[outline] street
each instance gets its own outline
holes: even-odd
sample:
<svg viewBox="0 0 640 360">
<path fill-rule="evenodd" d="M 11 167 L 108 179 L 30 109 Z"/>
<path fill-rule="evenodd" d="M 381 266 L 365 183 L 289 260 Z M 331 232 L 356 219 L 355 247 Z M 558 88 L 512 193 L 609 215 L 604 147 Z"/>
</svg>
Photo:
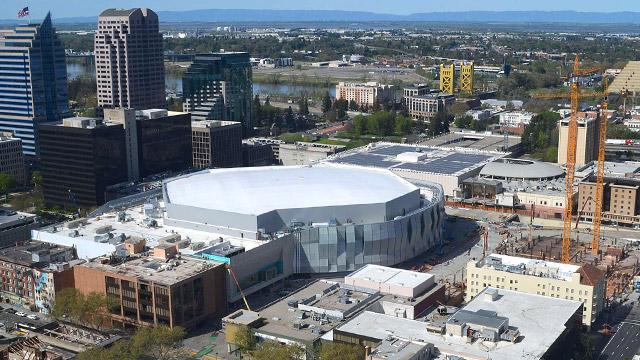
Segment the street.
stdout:
<svg viewBox="0 0 640 360">
<path fill-rule="evenodd" d="M 631 359 L 640 349 L 640 307 L 637 302 L 640 297 L 638 293 L 633 293 L 628 299 L 614 309 L 610 317 L 614 326 L 612 328 L 614 333 L 603 349 L 597 360 L 620 360 Z"/>
</svg>

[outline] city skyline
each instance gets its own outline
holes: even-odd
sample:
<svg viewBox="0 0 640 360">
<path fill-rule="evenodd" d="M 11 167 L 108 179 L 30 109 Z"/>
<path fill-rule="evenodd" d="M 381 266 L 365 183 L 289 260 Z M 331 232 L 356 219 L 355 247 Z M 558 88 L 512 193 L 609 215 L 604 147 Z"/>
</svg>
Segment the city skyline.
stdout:
<svg viewBox="0 0 640 360">
<path fill-rule="evenodd" d="M 629 1 L 622 1 L 610 4 L 603 10 L 602 3 L 591 0 L 582 1 L 572 0 L 560 2 L 548 0 L 543 0 L 531 3 L 525 8 L 521 3 L 501 0 L 493 0 L 483 1 L 481 5 L 474 1 L 464 0 L 445 3 L 438 3 L 436 8 L 433 1 L 411 0 L 403 0 L 392 3 L 373 3 L 364 9 L 358 0 L 330 0 L 319 3 L 315 2 L 309 3 L 290 0 L 276 0 L 267 4 L 257 0 L 243 0 L 230 3 L 225 3 L 217 1 L 199 0 L 192 1 L 188 4 L 172 2 L 165 0 L 144 0 L 135 2 L 124 0 L 109 1 L 101 0 L 88 3 L 78 0 L 72 0 L 66 1 L 60 0 L 28 2 L 16 0 L 9 0 L 5 2 L 5 9 L 15 9 L 14 14 L 9 11 L 0 18 L 5 19 L 12 19 L 16 18 L 17 11 L 28 5 L 34 19 L 44 17 L 49 9 L 53 10 L 54 18 L 86 16 L 93 13 L 97 14 L 106 8 L 118 8 L 149 7 L 157 11 L 184 11 L 202 9 L 255 9 L 282 10 L 334 10 L 357 11 L 403 15 L 418 13 L 460 11 L 563 11 L 567 10 L 593 12 L 640 11 L 640 3 Z"/>
</svg>

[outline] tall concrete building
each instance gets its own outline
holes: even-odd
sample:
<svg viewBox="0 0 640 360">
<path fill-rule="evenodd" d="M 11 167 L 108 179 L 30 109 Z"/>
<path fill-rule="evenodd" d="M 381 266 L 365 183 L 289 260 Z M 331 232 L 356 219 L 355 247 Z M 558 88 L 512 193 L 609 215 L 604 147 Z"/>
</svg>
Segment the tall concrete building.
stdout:
<svg viewBox="0 0 640 360">
<path fill-rule="evenodd" d="M 64 119 L 62 123 L 40 125 L 41 143 L 40 160 L 43 179 L 43 192 L 45 204 L 49 206 L 59 206 L 65 208 L 90 208 L 103 204 L 105 200 L 105 187 L 127 180 L 124 135 L 123 125 L 117 124 L 101 123 L 99 119 L 77 117 Z"/>
<path fill-rule="evenodd" d="M 53 27 L 49 13 L 41 24 L 22 25 L 10 30 L 0 30 L 0 100 L 0 130 L 13 132 L 14 136 L 22 140 L 22 150 L 26 156 L 35 156 L 38 151 L 36 126 L 41 123 L 60 121 L 68 111 L 67 77 L 64 48 Z"/>
<path fill-rule="evenodd" d="M 11 133 L 0 133 L 0 173 L 6 173 L 12 176 L 19 185 L 25 185 L 27 180 L 26 175 L 24 156 L 22 149 L 22 141 L 19 139 L 11 136 Z"/>
<path fill-rule="evenodd" d="M 132 9 L 107 9 L 100 14 L 94 42 L 97 85 L 97 94 L 98 106 L 108 108 L 120 107 L 141 109 L 156 108 L 164 108 L 165 104 L 163 51 L 162 36 L 159 31 L 158 16 L 152 10 L 144 8 Z"/>
<path fill-rule="evenodd" d="M 578 123 L 576 155 L 576 166 L 584 165 L 596 159 L 598 151 L 598 140 L 599 126 L 597 116 L 590 113 L 579 114 Z M 558 158 L 558 164 L 565 165 L 567 161 L 567 148 L 570 116 L 559 121 L 559 135 Z"/>
<path fill-rule="evenodd" d="M 104 121 L 122 124 L 125 130 L 125 143 L 127 158 L 127 172 L 129 181 L 135 181 L 148 176 L 168 171 L 177 172 L 189 169 L 192 163 L 191 117 L 188 113 L 168 111 L 164 109 L 155 109 L 137 110 L 117 108 L 119 109 L 104 109 Z"/>
<path fill-rule="evenodd" d="M 228 52 L 196 55 L 194 61 L 183 77 L 184 111 L 192 113 L 193 120 L 210 120 L 237 121 L 242 123 L 244 135 L 250 134 L 253 126 L 251 109 L 252 103 L 252 71 L 249 54 L 244 52 Z"/>
<path fill-rule="evenodd" d="M 240 122 L 212 120 L 206 120 L 202 121 L 194 121 L 191 126 L 192 130 L 193 167 L 202 169 L 214 167 L 219 168 L 241 167 L 243 165 L 242 148 L 242 126 Z"/>
</svg>

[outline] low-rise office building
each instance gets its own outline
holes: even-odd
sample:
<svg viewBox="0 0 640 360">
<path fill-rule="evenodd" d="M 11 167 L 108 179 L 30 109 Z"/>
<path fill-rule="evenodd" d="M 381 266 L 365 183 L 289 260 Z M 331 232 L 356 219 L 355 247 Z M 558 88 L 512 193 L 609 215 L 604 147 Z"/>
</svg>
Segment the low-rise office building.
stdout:
<svg viewBox="0 0 640 360">
<path fill-rule="evenodd" d="M 6 209 L 0 209 L 0 249 L 8 246 L 12 246 L 19 242 L 31 239 L 31 231 L 39 226 L 36 215 L 14 211 Z"/>
<path fill-rule="evenodd" d="M 75 287 L 82 293 L 96 292 L 107 296 L 109 302 L 110 324 L 115 327 L 146 326 L 166 325 L 172 328 L 178 326 L 190 328 L 224 314 L 227 304 L 225 298 L 226 271 L 224 264 L 207 260 L 179 256 L 175 245 L 161 246 L 154 248 L 151 256 L 135 256 L 121 261 L 104 258 L 99 258 L 84 264 L 74 267 Z"/>
<path fill-rule="evenodd" d="M 487 288 L 461 309 L 443 321 L 432 318 L 424 320 L 412 320 L 371 311 L 365 311 L 337 327 L 327 336 L 328 340 L 367 347 L 373 349 L 369 359 L 395 359 L 400 360 L 434 358 L 472 360 L 483 359 L 506 360 L 521 359 L 525 353 L 527 359 L 561 358 L 566 345 L 576 341 L 582 304 L 578 301 L 553 298 L 494 288 Z M 389 342 L 395 343 L 397 347 L 389 347 Z"/>
<path fill-rule="evenodd" d="M 242 126 L 241 122 L 212 120 L 204 120 L 202 121 L 193 121 L 191 125 L 192 131 L 193 163 L 193 167 L 201 169 L 210 168 L 221 168 L 238 167 L 243 165 L 242 136 Z"/>
<path fill-rule="evenodd" d="M 62 289 L 73 287 L 73 272 L 72 267 L 78 263 L 74 248 L 36 241 L 25 241 L 10 247 L 0 249 L 0 297 L 2 301 L 25 306 L 37 311 L 48 313 L 52 308 L 56 292 Z"/>
<path fill-rule="evenodd" d="M 530 112 L 516 111 L 506 112 L 500 113 L 499 118 L 499 123 L 504 126 L 509 127 L 518 127 L 526 125 L 530 123 L 535 114 Z"/>
<path fill-rule="evenodd" d="M 447 108 L 454 104 L 455 100 L 455 95 L 439 94 L 428 94 L 424 95 L 412 96 L 404 98 L 403 101 L 408 111 L 410 117 L 415 120 L 428 120 L 434 117 L 437 113 L 446 111 Z"/>
<path fill-rule="evenodd" d="M 279 155 L 280 163 L 285 166 L 296 165 L 307 165 L 326 158 L 331 155 L 333 155 L 346 149 L 346 146 L 304 142 L 297 142 L 294 144 L 279 144 Z"/>
<path fill-rule="evenodd" d="M 590 327 L 596 320 L 604 308 L 605 288 L 604 272 L 588 264 L 580 266 L 504 255 L 493 254 L 480 261 L 470 261 L 467 266 L 467 291 L 466 300 L 470 301 L 489 287 L 545 296 L 560 299 L 576 300 L 583 303 L 582 320 L 583 325 Z"/>
</svg>

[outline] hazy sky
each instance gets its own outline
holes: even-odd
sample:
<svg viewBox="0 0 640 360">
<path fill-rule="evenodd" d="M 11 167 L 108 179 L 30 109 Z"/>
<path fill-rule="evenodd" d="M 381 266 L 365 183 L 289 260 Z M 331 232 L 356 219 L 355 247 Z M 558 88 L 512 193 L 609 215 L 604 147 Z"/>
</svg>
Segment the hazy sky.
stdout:
<svg viewBox="0 0 640 360">
<path fill-rule="evenodd" d="M 15 18 L 18 10 L 26 6 L 30 7 L 33 18 L 40 18 L 50 9 L 54 17 L 85 16 L 97 15 L 102 9 L 113 7 L 149 7 L 155 10 L 181 10 L 227 8 L 242 9 L 292 9 L 359 10 L 385 13 L 406 14 L 419 12 L 475 10 L 566 10 L 589 11 L 640 11 L 640 0 L 615 0 L 611 1 L 581 0 L 443 0 L 232 0 L 140 0 L 136 1 L 126 0 L 1 0 L 2 6 L 0 13 L 0 19 L 8 19 Z"/>
</svg>

